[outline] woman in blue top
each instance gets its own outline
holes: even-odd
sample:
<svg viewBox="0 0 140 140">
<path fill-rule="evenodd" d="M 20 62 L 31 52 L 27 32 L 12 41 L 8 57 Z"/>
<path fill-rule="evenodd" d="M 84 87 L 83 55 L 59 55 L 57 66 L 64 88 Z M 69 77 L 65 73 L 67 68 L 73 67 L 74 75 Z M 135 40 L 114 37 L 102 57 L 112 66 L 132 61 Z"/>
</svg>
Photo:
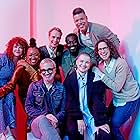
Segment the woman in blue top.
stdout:
<svg viewBox="0 0 140 140">
<path fill-rule="evenodd" d="M 7 43 L 7 47 L 6 51 L 2 54 L 0 54 L 0 87 L 2 87 L 10 80 L 12 76 L 16 65 L 18 60 L 24 57 L 25 54 L 28 47 L 26 40 L 20 37 L 14 37 Z M 14 96 L 13 92 L 8 93 L 7 95 L 3 95 L 1 91 L 0 93 L 0 134 L 2 137 L 2 133 L 4 134 L 6 138 L 10 137 L 10 140 L 14 140 L 14 136 L 13 138 L 11 131 L 11 128 L 15 128 L 15 121 L 14 104 Z"/>
</svg>

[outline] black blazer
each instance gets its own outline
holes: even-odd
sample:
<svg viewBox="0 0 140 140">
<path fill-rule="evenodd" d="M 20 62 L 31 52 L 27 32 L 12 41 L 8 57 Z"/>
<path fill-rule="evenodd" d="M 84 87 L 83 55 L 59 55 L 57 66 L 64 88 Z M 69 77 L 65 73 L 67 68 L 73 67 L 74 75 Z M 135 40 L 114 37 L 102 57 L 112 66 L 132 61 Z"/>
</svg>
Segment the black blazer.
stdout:
<svg viewBox="0 0 140 140">
<path fill-rule="evenodd" d="M 108 123 L 107 113 L 107 109 L 104 101 L 105 91 L 107 87 L 106 86 L 102 81 L 98 81 L 94 82 L 93 81 L 95 75 L 93 72 L 89 71 L 87 77 L 87 97 L 88 107 L 95 120 L 95 125 L 97 126 L 104 125 L 102 124 Z M 78 82 L 77 78 L 76 71 L 75 71 L 68 76 L 67 76 L 64 82 L 64 85 L 66 89 L 66 111 L 67 117 L 75 120 L 79 120 L 83 119 L 83 116 L 81 111 L 80 110 L 79 93 Z"/>
<path fill-rule="evenodd" d="M 57 68 L 59 66 L 61 66 L 62 56 L 64 48 L 64 45 L 59 44 L 57 47 L 56 54 L 56 58 L 54 58 L 54 60 L 56 64 Z M 41 55 L 41 60 L 45 58 L 50 58 L 50 55 L 49 54 L 46 46 L 43 46 L 39 47 L 39 48 Z"/>
<path fill-rule="evenodd" d="M 61 67 L 62 60 L 62 56 L 64 48 L 64 45 L 59 44 L 57 47 L 56 54 L 56 58 L 52 59 L 55 61 L 56 65 L 56 73 L 59 74 L 60 74 L 59 67 L 60 65 Z M 50 56 L 46 46 L 42 46 L 38 48 L 40 49 L 39 50 L 41 55 L 41 60 L 45 59 L 46 58 L 50 58 Z"/>
</svg>

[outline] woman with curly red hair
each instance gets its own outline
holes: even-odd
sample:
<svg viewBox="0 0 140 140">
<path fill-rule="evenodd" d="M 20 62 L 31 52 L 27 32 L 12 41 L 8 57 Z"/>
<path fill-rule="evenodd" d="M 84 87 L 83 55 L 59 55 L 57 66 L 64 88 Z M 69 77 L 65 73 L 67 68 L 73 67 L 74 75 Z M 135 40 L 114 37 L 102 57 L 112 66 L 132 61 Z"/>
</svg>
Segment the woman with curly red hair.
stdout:
<svg viewBox="0 0 140 140">
<path fill-rule="evenodd" d="M 24 57 L 26 53 L 26 51 L 28 47 L 27 41 L 24 39 L 20 37 L 14 37 L 6 44 L 7 48 L 5 52 L 2 54 L 0 54 L 0 87 L 3 87 L 3 85 L 7 84 L 9 80 L 10 80 L 12 76 L 16 65 L 18 60 Z M 9 92 L 8 94 L 4 95 L 3 92 L 0 92 L 0 115 L 1 113 L 0 120 L 0 135 L 3 133 L 7 139 L 9 136 L 10 140 L 14 140 L 14 137 L 12 136 L 11 129 L 14 128 L 15 128 L 15 117 L 14 106 L 14 102 L 15 98 L 13 92 Z"/>
</svg>

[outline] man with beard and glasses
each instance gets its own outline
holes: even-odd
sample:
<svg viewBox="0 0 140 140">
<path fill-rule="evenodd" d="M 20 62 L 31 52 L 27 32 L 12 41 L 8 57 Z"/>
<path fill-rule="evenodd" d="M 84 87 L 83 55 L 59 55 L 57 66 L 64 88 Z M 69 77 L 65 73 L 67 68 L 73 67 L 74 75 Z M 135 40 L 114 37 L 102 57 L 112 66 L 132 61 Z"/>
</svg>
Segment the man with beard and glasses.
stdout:
<svg viewBox="0 0 140 140">
<path fill-rule="evenodd" d="M 66 45 L 67 45 L 67 49 L 64 52 L 62 58 L 62 67 L 64 74 L 65 77 L 74 69 L 75 65 L 75 60 L 78 55 L 82 52 L 85 52 L 89 54 L 92 60 L 92 63 L 95 63 L 93 55 L 93 50 L 89 48 L 84 46 L 80 46 L 79 42 L 78 41 L 78 36 L 76 34 L 72 33 L 71 33 L 67 35 L 65 39 Z"/>
<path fill-rule="evenodd" d="M 64 111 L 65 105 L 65 91 L 64 87 L 59 81 L 55 80 L 56 70 L 56 66 L 55 62 L 51 59 L 50 58 L 46 58 L 41 61 L 40 66 L 40 75 L 42 76 L 42 80 L 35 82 L 31 83 L 29 87 L 25 104 L 25 108 L 26 112 L 28 115 L 28 123 L 31 128 L 32 133 L 35 137 L 40 139 L 41 140 L 59 140 L 61 139 L 59 135 L 60 134 L 61 136 L 62 132 L 61 129 L 63 124 L 65 113 L 65 109 Z"/>
</svg>

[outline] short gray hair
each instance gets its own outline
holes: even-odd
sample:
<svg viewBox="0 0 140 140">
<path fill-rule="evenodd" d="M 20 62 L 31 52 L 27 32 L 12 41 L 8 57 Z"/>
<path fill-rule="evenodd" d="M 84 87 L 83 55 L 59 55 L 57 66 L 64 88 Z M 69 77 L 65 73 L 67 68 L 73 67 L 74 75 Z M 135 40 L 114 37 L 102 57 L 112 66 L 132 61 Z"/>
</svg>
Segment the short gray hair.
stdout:
<svg viewBox="0 0 140 140">
<path fill-rule="evenodd" d="M 56 69 L 56 64 L 53 60 L 49 58 L 47 58 L 43 59 L 40 63 L 40 68 L 41 66 L 42 65 L 46 63 L 52 63 Z"/>
</svg>

